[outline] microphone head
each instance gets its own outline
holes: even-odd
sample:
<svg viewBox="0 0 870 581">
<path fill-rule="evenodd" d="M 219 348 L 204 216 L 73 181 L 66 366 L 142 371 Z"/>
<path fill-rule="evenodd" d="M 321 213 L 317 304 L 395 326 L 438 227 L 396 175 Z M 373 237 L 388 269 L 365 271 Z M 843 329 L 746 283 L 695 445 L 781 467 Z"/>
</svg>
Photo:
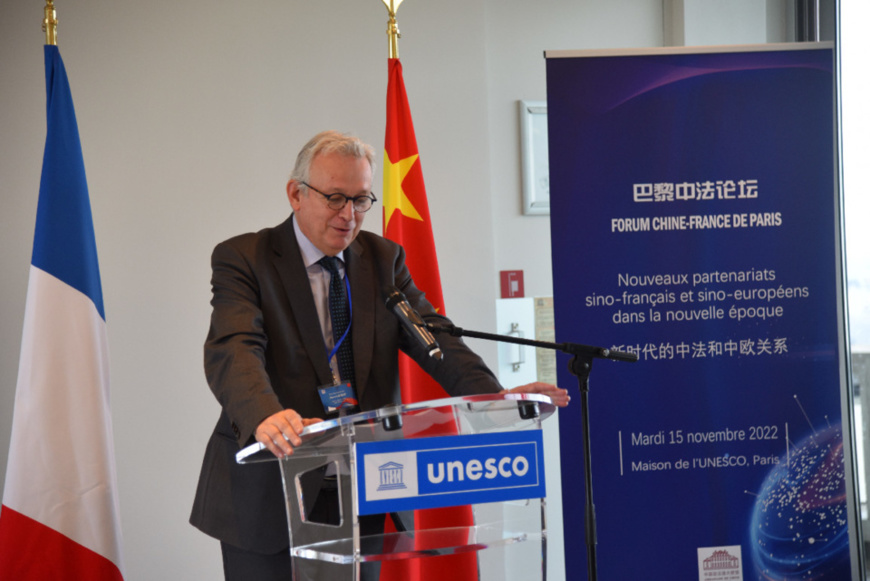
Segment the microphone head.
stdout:
<svg viewBox="0 0 870 581">
<path fill-rule="evenodd" d="M 388 295 L 385 303 L 387 310 L 392 310 L 396 305 L 407 300 L 406 296 L 400 291 L 394 287 L 386 287 L 384 293 Z"/>
</svg>

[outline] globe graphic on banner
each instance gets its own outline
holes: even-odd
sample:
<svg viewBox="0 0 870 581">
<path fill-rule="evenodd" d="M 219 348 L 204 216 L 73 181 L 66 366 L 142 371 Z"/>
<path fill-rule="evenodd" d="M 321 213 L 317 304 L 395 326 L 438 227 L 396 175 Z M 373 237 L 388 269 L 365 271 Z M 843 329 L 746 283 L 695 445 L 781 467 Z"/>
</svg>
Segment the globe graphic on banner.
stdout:
<svg viewBox="0 0 870 581">
<path fill-rule="evenodd" d="M 798 444 L 790 455 L 779 458 L 779 464 L 771 470 L 761 488 L 753 509 L 749 532 L 752 562 L 759 580 L 792 581 L 842 580 L 851 578 L 843 446 L 841 425 L 835 425 L 808 436 Z"/>
</svg>

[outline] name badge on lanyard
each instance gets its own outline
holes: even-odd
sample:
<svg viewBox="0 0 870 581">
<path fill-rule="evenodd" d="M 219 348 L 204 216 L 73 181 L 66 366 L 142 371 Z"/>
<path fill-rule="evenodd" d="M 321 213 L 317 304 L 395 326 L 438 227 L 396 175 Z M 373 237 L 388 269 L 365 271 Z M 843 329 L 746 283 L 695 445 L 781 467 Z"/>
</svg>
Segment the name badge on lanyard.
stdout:
<svg viewBox="0 0 870 581">
<path fill-rule="evenodd" d="M 331 414 L 343 408 L 357 406 L 358 402 L 351 381 L 341 382 L 338 374 L 333 372 L 334 383 L 331 385 L 325 385 L 318 387 L 318 391 L 325 413 Z M 345 283 L 348 301 L 349 314 L 351 322 L 328 355 L 328 361 L 332 362 L 343 342 L 348 339 L 352 325 L 352 305 L 349 281 L 345 276 Z"/>
<path fill-rule="evenodd" d="M 358 405 L 353 388 L 350 382 L 337 384 L 328 386 L 322 386 L 317 389 L 322 402 L 325 413 L 330 414 L 336 412 L 345 407 L 354 407 Z"/>
</svg>

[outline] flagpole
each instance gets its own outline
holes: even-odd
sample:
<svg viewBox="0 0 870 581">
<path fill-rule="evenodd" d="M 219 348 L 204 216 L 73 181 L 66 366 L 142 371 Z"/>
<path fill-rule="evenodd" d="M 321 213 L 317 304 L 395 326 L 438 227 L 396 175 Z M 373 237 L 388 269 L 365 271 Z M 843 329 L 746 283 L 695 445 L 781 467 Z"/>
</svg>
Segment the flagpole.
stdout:
<svg viewBox="0 0 870 581">
<path fill-rule="evenodd" d="M 53 0 L 46 0 L 46 5 L 44 9 L 44 18 L 42 28 L 45 33 L 45 45 L 57 46 L 57 24 L 58 24 L 56 12 L 53 5 Z"/>
<path fill-rule="evenodd" d="M 403 0 L 382 0 L 388 10 L 389 18 L 387 32 L 389 40 L 389 58 L 392 59 L 399 58 L 398 49 L 398 40 L 401 36 L 396 21 L 396 13 Z"/>
</svg>

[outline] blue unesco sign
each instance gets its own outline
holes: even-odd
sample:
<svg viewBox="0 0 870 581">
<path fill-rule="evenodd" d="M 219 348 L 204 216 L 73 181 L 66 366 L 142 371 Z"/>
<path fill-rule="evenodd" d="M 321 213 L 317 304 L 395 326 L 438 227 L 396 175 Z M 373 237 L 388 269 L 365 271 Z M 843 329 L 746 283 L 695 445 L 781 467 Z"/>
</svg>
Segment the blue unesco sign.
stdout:
<svg viewBox="0 0 870 581">
<path fill-rule="evenodd" d="M 425 438 L 356 444 L 359 515 L 418 509 L 546 497 L 544 472 L 542 431 L 538 430 Z"/>
</svg>

